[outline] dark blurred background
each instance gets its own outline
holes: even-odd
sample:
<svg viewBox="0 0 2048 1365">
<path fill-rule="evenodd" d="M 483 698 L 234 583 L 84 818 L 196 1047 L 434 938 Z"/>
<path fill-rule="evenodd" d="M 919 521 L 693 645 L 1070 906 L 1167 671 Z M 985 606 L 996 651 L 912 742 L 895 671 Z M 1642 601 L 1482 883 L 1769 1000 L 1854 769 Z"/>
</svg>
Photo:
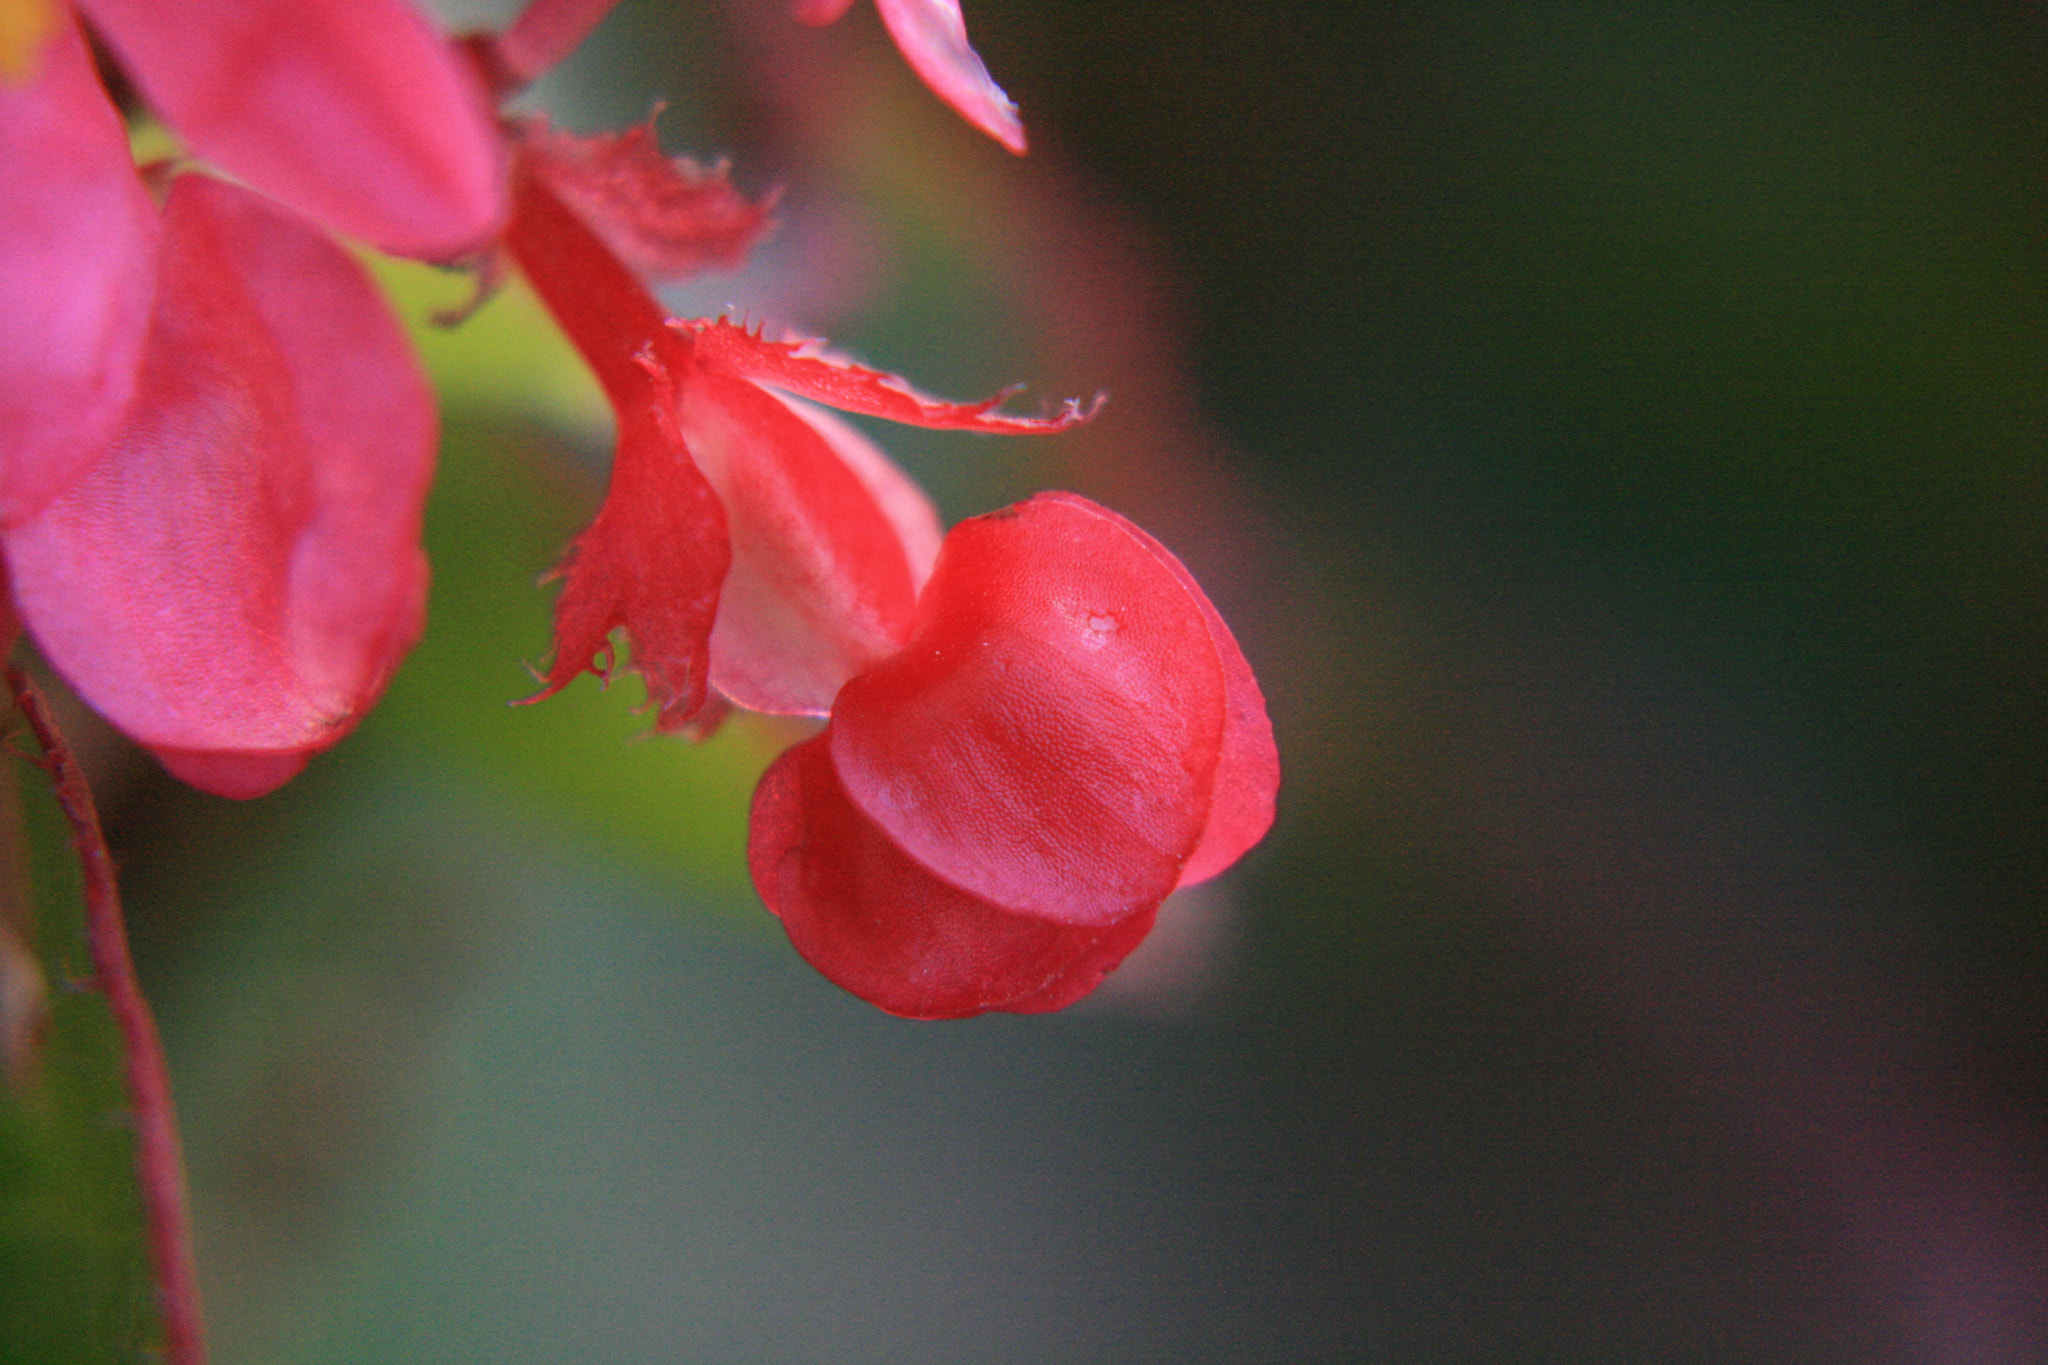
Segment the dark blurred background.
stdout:
<svg viewBox="0 0 2048 1365">
<path fill-rule="evenodd" d="M 1111 390 L 1111 409 L 1084 437 L 1027 449 L 884 431 L 956 517 L 1055 482 L 1113 503 L 1181 549 L 1231 617 L 1270 694 L 1288 777 L 1279 827 L 1224 887 L 1187 906 L 1100 999 L 1061 1016 L 913 1026 L 834 992 L 792 956 L 744 885 L 738 848 L 750 778 L 787 735 L 742 727 L 703 750 L 640 741 L 630 685 L 508 711 L 546 647 L 546 596 L 531 587 L 596 497 L 604 441 L 573 401 L 541 402 L 539 342 L 442 358 L 450 446 L 432 523 L 438 577 L 432 633 L 374 724 L 274 801 L 232 808 L 141 778 L 115 814 L 179 1072 L 222 1360 L 833 1362 L 2030 1362 L 2048 1358 L 2043 1088 L 2048 847 L 2048 18 L 2025 5 L 968 3 L 969 31 L 1035 138 L 1022 162 L 964 130 L 902 70 L 865 5 L 832 30 L 800 30 L 767 4 L 626 8 L 561 80 L 564 120 L 618 124 L 666 94 L 672 148 L 734 155 L 743 184 L 785 186 L 785 231 L 755 270 L 677 301 L 812 326 L 941 392 Z M 515 297 L 473 323 L 517 331 Z"/>
</svg>

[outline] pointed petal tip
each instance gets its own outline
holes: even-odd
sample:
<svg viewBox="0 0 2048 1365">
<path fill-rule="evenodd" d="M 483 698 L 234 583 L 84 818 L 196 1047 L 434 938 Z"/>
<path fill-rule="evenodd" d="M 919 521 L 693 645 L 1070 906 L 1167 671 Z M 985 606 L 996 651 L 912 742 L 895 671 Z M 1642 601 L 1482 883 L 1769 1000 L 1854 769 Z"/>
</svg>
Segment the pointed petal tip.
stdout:
<svg viewBox="0 0 2048 1365">
<path fill-rule="evenodd" d="M 927 86 L 966 120 L 1016 154 L 1023 155 L 1028 146 L 1016 106 L 991 76 L 968 40 L 958 0 L 877 0 L 877 9 L 903 56 Z"/>
</svg>

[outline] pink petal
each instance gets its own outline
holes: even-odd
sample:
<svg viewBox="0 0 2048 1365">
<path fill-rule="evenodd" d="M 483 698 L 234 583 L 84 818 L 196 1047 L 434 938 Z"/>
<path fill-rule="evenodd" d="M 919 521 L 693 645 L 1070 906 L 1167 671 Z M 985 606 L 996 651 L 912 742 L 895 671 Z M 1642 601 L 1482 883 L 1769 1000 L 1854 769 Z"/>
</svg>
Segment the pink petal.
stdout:
<svg viewBox="0 0 2048 1365">
<path fill-rule="evenodd" d="M 402 332 L 360 266 L 326 239 L 252 193 L 200 175 L 175 180 L 166 203 L 161 287 L 131 419 L 100 464 L 35 517 L 5 534 L 7 559 L 22 619 L 54 666 L 108 719 L 207 789 L 238 797 L 266 790 L 353 728 L 422 628 L 427 571 L 418 536 L 437 438 L 431 398 Z"/>
<path fill-rule="evenodd" d="M 1087 407 L 1069 399 L 1058 415 L 1044 419 L 1006 416 L 992 411 L 1008 398 L 1008 393 L 970 404 L 949 403 L 919 394 L 904 379 L 816 351 L 817 341 L 771 342 L 722 318 L 672 322 L 671 326 L 694 339 L 699 362 L 838 409 L 920 427 L 967 430 L 993 434 L 1054 434 L 1091 419 L 1098 404 Z"/>
<path fill-rule="evenodd" d="M 1042 497 L 953 528 L 920 604 L 920 627 L 901 652 L 847 683 L 834 706 L 832 756 L 848 797 L 914 860 L 953 885 L 1005 909 L 1073 925 L 1106 925 L 1172 890 L 1207 826 L 1225 724 L 1226 678 L 1200 602 L 1142 532 L 1080 499 Z"/>
<path fill-rule="evenodd" d="M 6 172 L 0 175 L 0 419 L 0 526 L 26 518 L 91 466 L 119 426 L 132 395 L 155 288 L 157 213 L 135 174 L 125 131 L 99 82 L 69 12 L 58 9 L 59 28 L 39 49 L 40 71 L 24 85 L 0 79 L 0 147 L 6 147 Z"/>
<path fill-rule="evenodd" d="M 512 24 L 496 41 L 497 56 L 512 79 L 514 90 L 529 84 L 572 53 L 612 9 L 617 0 L 529 0 Z"/>
<path fill-rule="evenodd" d="M 711 638 L 712 684 L 734 703 L 752 710 L 786 714 L 825 714 L 844 681 L 898 648 L 909 634 L 917 608 L 910 550 L 869 487 L 807 419 L 768 391 L 748 382 L 698 366 L 681 385 L 678 419 L 685 444 L 724 507 L 732 555 Z"/>
<path fill-rule="evenodd" d="M 828 443 L 841 461 L 852 471 L 879 505 L 907 555 L 915 588 L 920 590 L 929 577 L 945 533 L 934 506 L 919 485 L 867 436 L 831 411 L 799 399 L 777 393 L 778 400 L 790 407 Z"/>
<path fill-rule="evenodd" d="M 77 0 L 152 105 L 198 155 L 332 229 L 396 254 L 447 260 L 473 252 L 494 235 L 505 214 L 505 156 L 488 101 L 472 68 L 405 0 L 234 0 L 230 3 L 169 4 L 161 0 Z"/>
<path fill-rule="evenodd" d="M 1003 911 L 938 879 L 907 857 L 844 796 L 830 756 L 828 731 L 786 752 L 764 775 L 755 797 L 750 824 L 749 865 L 759 894 L 781 920 L 797 952 L 829 979 L 890 1013 L 917 1019 L 958 1018 L 993 1010 L 1039 1012 L 1061 1008 L 1088 993 L 1141 941 L 1152 925 L 1157 903 L 1139 903 L 1102 925 L 1077 926 Z"/>
<path fill-rule="evenodd" d="M 1026 141 L 1016 107 L 994 82 L 968 40 L 958 0 L 876 0 L 879 13 L 902 54 L 926 85 L 965 119 L 1018 155 L 1026 152 Z"/>
<path fill-rule="evenodd" d="M 767 207 L 747 201 L 730 185 L 724 165 L 707 170 L 687 160 L 662 156 L 651 122 L 619 133 L 582 138 L 556 132 L 537 120 L 522 133 L 528 164 L 633 272 L 658 281 L 677 281 L 704 271 L 737 268 L 768 225 Z"/>
</svg>

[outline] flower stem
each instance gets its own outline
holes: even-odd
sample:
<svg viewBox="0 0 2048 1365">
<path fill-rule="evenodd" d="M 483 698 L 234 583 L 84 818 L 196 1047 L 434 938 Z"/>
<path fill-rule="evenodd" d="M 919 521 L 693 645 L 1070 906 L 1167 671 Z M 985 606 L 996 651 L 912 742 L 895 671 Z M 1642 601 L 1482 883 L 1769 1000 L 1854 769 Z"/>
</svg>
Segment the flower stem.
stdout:
<svg viewBox="0 0 2048 1365">
<path fill-rule="evenodd" d="M 125 1080 L 136 1129 L 135 1163 L 153 1270 L 160 1298 L 164 1361 L 169 1365 L 204 1365 L 206 1353 L 186 1204 L 183 1164 L 169 1081 L 155 1024 L 136 977 L 128 947 L 112 858 L 104 840 L 90 789 L 39 691 L 18 667 L 10 665 L 6 671 L 13 699 L 39 741 L 59 805 L 67 821 L 82 874 L 86 931 L 96 987 L 104 994 L 122 1040 Z"/>
<path fill-rule="evenodd" d="M 653 293 L 618 258 L 601 238 L 549 187 L 524 154 L 514 162 L 513 211 L 504 235 L 505 247 L 600 382 L 613 406 L 621 411 L 645 406 L 652 396 L 650 373 L 640 357 L 650 349 L 688 352 L 689 345 L 667 327 L 668 314 Z"/>
</svg>

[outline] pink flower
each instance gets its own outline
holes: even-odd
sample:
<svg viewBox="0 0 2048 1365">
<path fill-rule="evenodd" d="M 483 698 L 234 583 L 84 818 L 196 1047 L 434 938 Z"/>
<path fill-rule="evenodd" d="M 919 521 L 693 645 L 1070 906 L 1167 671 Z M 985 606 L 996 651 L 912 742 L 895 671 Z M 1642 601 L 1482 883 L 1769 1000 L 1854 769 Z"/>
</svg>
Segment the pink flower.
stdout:
<svg viewBox="0 0 2048 1365">
<path fill-rule="evenodd" d="M 494 238 L 505 213 L 503 144 L 469 65 L 402 0 L 252 0 L 232 5 L 134 0 L 78 0 L 151 107 L 200 155 L 248 184 L 247 190 L 196 172 L 140 177 L 70 9 L 59 6 L 12 81 L 0 80 L 0 137 L 11 171 L 0 183 L 0 536 L 18 617 L 52 663 L 94 707 L 196 786 L 238 797 L 270 790 L 351 729 L 420 630 L 426 580 L 418 530 L 437 437 L 431 398 L 404 336 L 366 274 L 325 232 L 357 236 L 388 251 L 438 259 L 475 251 Z"/>
</svg>

